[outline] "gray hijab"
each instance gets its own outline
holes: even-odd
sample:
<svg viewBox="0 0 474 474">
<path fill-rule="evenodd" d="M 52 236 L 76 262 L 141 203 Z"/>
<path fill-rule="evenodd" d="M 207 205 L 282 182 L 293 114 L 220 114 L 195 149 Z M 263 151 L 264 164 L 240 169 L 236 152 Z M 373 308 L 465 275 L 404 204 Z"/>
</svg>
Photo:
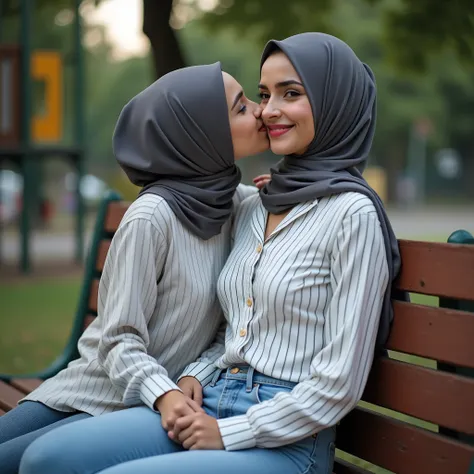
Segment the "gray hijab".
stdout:
<svg viewBox="0 0 474 474">
<path fill-rule="evenodd" d="M 398 244 L 382 202 L 379 197 L 362 176 L 370 151 L 375 130 L 376 114 L 376 88 L 374 75 L 368 66 L 362 63 L 348 45 L 333 36 L 321 33 L 302 33 L 280 41 L 272 40 L 267 43 L 262 56 L 261 65 L 275 50 L 281 50 L 289 59 L 303 82 L 312 107 L 315 126 L 315 136 L 307 151 L 302 155 L 289 155 L 284 157 L 272 171 L 272 179 L 260 192 L 263 205 L 268 211 L 276 214 L 284 212 L 299 203 L 334 194 L 346 192 L 357 192 L 365 195 L 371 199 L 377 211 L 385 242 L 390 281 L 384 299 L 377 341 L 379 347 L 387 341 L 393 316 L 391 297 L 407 300 L 406 295 L 394 290 L 393 283 L 400 269 L 401 262 Z"/>
<path fill-rule="evenodd" d="M 187 67 L 166 74 L 132 99 L 123 109 L 118 120 L 113 138 L 113 149 L 117 160 L 133 184 L 143 187 L 140 194 L 150 193 L 162 196 L 183 225 L 194 234 L 206 240 L 218 234 L 231 213 L 233 195 L 240 181 L 240 171 L 235 165 L 226 98 L 220 63 L 209 65 Z"/>
</svg>

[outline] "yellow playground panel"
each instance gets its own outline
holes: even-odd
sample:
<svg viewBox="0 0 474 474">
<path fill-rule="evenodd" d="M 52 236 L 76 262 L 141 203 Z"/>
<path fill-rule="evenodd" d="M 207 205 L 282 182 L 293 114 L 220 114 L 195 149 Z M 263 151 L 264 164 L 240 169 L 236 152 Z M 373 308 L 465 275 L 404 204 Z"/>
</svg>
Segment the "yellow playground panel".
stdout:
<svg viewBox="0 0 474 474">
<path fill-rule="evenodd" d="M 32 120 L 32 127 L 31 134 L 33 142 L 57 142 L 61 140 L 62 136 L 63 97 L 62 78 L 62 64 L 60 55 L 54 51 L 33 51 L 31 59 L 31 74 L 34 81 L 40 81 L 44 83 L 44 112 L 40 115 L 33 115 Z"/>
</svg>

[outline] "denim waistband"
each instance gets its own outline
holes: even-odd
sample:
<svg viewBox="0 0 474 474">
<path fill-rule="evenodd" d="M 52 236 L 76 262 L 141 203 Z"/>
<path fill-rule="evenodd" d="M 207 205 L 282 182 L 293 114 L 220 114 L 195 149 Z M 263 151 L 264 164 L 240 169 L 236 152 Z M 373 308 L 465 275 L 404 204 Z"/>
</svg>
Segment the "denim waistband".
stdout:
<svg viewBox="0 0 474 474">
<path fill-rule="evenodd" d="M 215 374 L 211 382 L 211 386 L 215 385 L 219 379 L 238 380 L 246 382 L 247 391 L 251 391 L 254 384 L 262 384 L 283 387 L 290 388 L 290 389 L 294 388 L 297 384 L 296 382 L 287 381 L 274 378 L 261 373 L 255 370 L 254 368 L 247 365 L 235 365 L 225 369 L 218 369 Z"/>
</svg>

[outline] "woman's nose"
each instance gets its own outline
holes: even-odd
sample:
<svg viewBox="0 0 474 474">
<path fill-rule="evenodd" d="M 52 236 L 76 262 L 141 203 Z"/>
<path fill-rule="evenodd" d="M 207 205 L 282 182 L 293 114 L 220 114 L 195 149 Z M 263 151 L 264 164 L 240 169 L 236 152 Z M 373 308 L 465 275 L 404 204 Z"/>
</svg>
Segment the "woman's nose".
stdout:
<svg viewBox="0 0 474 474">
<path fill-rule="evenodd" d="M 279 117 L 281 114 L 279 109 L 274 107 L 271 102 L 270 100 L 263 105 L 260 105 L 261 111 L 261 116 L 263 120 L 271 119 L 272 118 Z"/>
</svg>

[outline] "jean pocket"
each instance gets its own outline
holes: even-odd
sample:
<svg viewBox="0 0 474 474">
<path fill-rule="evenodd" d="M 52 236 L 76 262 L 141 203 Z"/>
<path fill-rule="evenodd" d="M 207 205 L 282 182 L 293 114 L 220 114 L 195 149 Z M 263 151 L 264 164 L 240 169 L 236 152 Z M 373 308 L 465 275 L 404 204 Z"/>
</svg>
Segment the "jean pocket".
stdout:
<svg viewBox="0 0 474 474">
<path fill-rule="evenodd" d="M 308 470 L 308 474 L 330 474 L 333 472 L 333 468 L 335 455 L 335 432 L 333 428 L 328 428 L 313 436 L 315 442 L 312 457 L 313 463 L 312 468 Z"/>
<path fill-rule="evenodd" d="M 291 392 L 292 389 L 288 387 L 268 384 L 262 383 L 256 383 L 253 390 L 255 393 L 256 400 L 260 403 L 273 399 L 276 395 L 282 392 L 287 392 L 285 393 Z"/>
</svg>

